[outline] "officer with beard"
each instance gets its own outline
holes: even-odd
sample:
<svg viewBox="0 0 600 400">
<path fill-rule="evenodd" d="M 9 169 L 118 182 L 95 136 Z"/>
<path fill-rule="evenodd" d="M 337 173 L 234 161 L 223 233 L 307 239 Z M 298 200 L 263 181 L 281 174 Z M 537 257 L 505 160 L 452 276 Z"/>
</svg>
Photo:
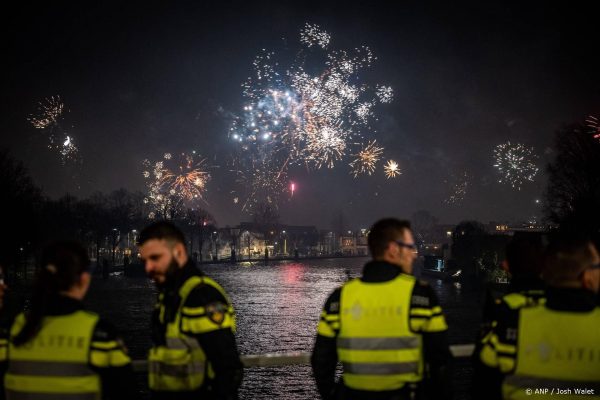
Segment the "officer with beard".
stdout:
<svg viewBox="0 0 600 400">
<path fill-rule="evenodd" d="M 153 313 L 152 324 L 152 333 L 154 345 L 149 354 L 149 386 L 155 399 L 190 399 L 195 398 L 238 399 L 237 393 L 242 379 L 243 367 L 240 361 L 235 339 L 235 317 L 232 305 L 227 295 L 220 285 L 203 274 L 188 257 L 184 234 L 170 222 L 161 221 L 150 225 L 141 232 L 139 238 L 140 253 L 146 272 L 159 288 L 158 300 Z"/>
</svg>

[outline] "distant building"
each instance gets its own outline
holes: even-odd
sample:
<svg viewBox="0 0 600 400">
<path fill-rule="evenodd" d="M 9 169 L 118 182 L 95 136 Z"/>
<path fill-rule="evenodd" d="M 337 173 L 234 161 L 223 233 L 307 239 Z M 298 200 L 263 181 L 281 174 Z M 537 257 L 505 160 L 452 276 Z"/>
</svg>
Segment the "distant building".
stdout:
<svg viewBox="0 0 600 400">
<path fill-rule="evenodd" d="M 295 226 L 291 225 L 275 224 L 268 226 L 262 226 L 249 222 L 242 222 L 235 230 L 239 232 L 239 243 L 236 243 L 239 250 L 239 255 L 247 257 L 264 257 L 266 248 L 271 256 L 293 256 L 297 253 L 301 256 L 317 255 L 319 251 L 319 233 L 315 226 Z"/>
<path fill-rule="evenodd" d="M 503 222 L 490 221 L 486 226 L 486 231 L 490 234 L 494 234 L 507 235 L 511 236 L 518 232 L 545 232 L 550 230 L 553 226 L 539 224 L 535 221 L 527 222 L 519 222 L 515 223 Z"/>
<path fill-rule="evenodd" d="M 339 251 L 341 255 L 364 256 L 368 255 L 367 232 L 363 228 L 363 230 L 352 232 L 354 231 L 348 231 L 343 235 L 338 238 L 339 244 Z"/>
</svg>

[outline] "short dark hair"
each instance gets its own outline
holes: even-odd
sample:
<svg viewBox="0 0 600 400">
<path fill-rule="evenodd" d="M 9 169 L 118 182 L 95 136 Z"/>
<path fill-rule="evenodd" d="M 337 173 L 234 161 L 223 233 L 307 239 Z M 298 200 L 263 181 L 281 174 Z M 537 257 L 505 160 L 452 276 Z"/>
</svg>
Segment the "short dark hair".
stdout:
<svg viewBox="0 0 600 400">
<path fill-rule="evenodd" d="M 506 248 L 506 259 L 510 273 L 514 277 L 539 277 L 542 271 L 544 263 L 544 244 L 545 238 L 541 234 L 526 232 L 517 232 L 508 244 Z"/>
<path fill-rule="evenodd" d="M 142 245 L 146 242 L 153 239 L 166 240 L 182 244 L 186 246 L 185 236 L 179 228 L 169 221 L 159 221 L 151 224 L 144 228 L 141 232 L 138 239 L 138 245 Z"/>
<path fill-rule="evenodd" d="M 378 221 L 371 227 L 368 236 L 368 246 L 373 258 L 379 258 L 384 254 L 390 242 L 397 240 L 404 230 L 411 229 L 409 220 L 400 220 L 393 218 L 386 218 Z"/>
<path fill-rule="evenodd" d="M 591 240 L 585 236 L 557 234 L 550 243 L 546 255 L 546 261 L 543 276 L 546 281 L 551 285 L 559 286 L 563 283 L 578 280 L 580 275 L 593 261 L 593 254 L 589 247 L 593 244 Z"/>
</svg>

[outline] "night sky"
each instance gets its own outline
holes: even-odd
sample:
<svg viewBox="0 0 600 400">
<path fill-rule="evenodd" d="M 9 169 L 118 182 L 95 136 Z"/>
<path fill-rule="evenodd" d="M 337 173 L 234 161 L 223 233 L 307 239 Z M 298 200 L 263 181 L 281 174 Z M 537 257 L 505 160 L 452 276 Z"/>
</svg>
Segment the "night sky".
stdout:
<svg viewBox="0 0 600 400">
<path fill-rule="evenodd" d="M 384 83 L 395 88 L 394 102 L 377 106 L 374 138 L 385 147 L 385 154 L 399 162 L 403 175 L 387 180 L 379 168 L 373 176 L 351 177 L 346 163 L 312 172 L 295 166 L 288 173 L 297 186 L 293 198 L 285 197 L 280 208 L 282 222 L 330 228 L 333 217 L 343 212 L 353 229 L 365 227 L 382 216 L 408 217 L 418 209 L 428 210 L 442 222 L 454 223 L 464 219 L 522 221 L 543 214 L 535 199 L 543 199 L 545 164 L 552 159 L 551 145 L 554 132 L 564 124 L 583 121 L 588 114 L 600 116 L 600 13 L 589 5 L 567 2 L 558 7 L 547 2 L 480 2 L 476 5 L 411 2 L 393 5 L 382 2 L 288 2 L 163 2 L 158 3 L 48 2 L 44 5 L 22 4 L 19 9 L 3 13 L 5 81 L 2 96 L 4 122 L 0 144 L 23 162 L 46 194 L 55 198 L 68 192 L 80 197 L 116 189 L 145 190 L 141 160 L 160 158 L 164 152 L 201 151 L 214 167 L 203 207 L 213 214 L 221 226 L 251 219 L 234 201 L 235 177 L 225 163 L 234 145 L 227 134 L 231 114 L 240 114 L 243 104 L 241 85 L 250 74 L 253 59 L 263 48 L 282 53 L 282 63 L 298 46 L 299 31 L 306 22 L 318 24 L 332 35 L 332 46 L 345 50 L 367 44 L 379 59 L 362 78 L 365 82 Z M 59 94 L 69 110 L 64 122 L 79 147 L 82 165 L 62 164 L 58 155 L 47 149 L 47 138 L 27 121 L 39 100 Z M 495 146 L 508 140 L 536 147 L 541 175 L 518 191 L 499 183 L 492 156 Z M 449 176 L 466 171 L 473 177 L 464 202 L 446 205 Z"/>
</svg>

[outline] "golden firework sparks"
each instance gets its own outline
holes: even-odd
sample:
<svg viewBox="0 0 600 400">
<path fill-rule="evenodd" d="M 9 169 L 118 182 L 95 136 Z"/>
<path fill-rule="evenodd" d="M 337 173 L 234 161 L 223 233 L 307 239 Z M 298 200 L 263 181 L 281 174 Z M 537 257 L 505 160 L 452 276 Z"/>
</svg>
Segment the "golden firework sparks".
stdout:
<svg viewBox="0 0 600 400">
<path fill-rule="evenodd" d="M 388 160 L 384 167 L 384 171 L 387 179 L 398 177 L 397 176 L 401 175 L 401 172 L 398 163 L 393 160 Z"/>
</svg>

